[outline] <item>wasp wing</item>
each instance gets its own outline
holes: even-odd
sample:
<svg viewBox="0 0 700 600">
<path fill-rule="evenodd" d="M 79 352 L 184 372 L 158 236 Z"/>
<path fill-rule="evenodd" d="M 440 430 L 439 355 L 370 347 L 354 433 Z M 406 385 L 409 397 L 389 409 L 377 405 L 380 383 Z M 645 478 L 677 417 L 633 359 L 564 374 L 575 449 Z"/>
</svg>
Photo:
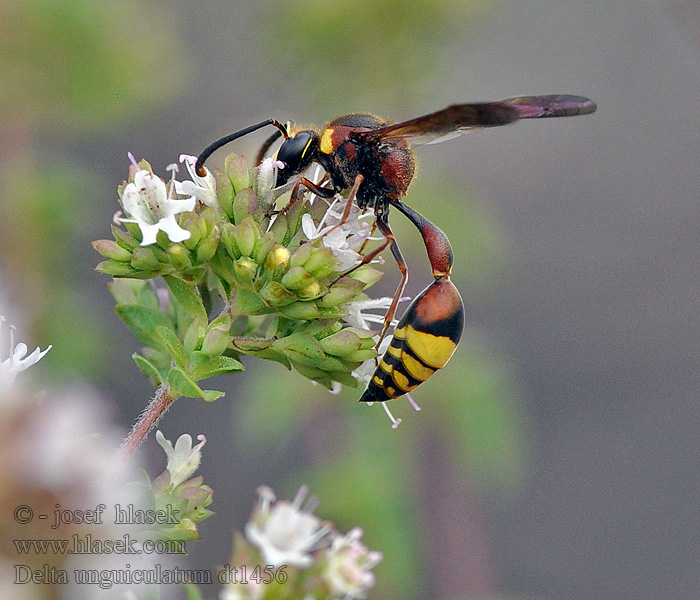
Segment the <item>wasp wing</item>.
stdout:
<svg viewBox="0 0 700 600">
<path fill-rule="evenodd" d="M 415 143 L 421 144 L 441 142 L 467 132 L 483 128 L 505 125 L 523 118 L 540 118 L 566 116 L 591 113 L 596 109 L 595 103 L 585 97 L 565 95 L 537 96 L 518 97 L 496 102 L 452 105 L 439 111 L 396 124 L 389 125 L 373 130 L 356 134 L 367 141 L 381 142 L 402 139 L 410 139 Z"/>
<path fill-rule="evenodd" d="M 597 108 L 596 103 L 586 97 L 567 95 L 547 95 L 543 96 L 527 96 L 508 99 L 499 103 L 517 109 L 520 118 L 543 118 L 573 116 L 593 113 Z"/>
</svg>

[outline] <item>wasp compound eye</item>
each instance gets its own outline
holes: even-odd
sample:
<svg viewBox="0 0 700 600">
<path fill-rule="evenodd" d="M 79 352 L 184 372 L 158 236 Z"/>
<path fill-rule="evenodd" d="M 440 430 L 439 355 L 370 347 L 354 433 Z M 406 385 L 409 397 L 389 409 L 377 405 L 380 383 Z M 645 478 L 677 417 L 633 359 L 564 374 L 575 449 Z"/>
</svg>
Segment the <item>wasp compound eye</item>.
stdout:
<svg viewBox="0 0 700 600">
<path fill-rule="evenodd" d="M 281 146 L 277 155 L 277 160 L 283 162 L 285 167 L 278 169 L 275 187 L 283 185 L 293 176 L 303 171 L 311 162 L 318 146 L 318 140 L 316 134 L 311 131 L 301 131 L 294 136 L 286 139 Z"/>
</svg>

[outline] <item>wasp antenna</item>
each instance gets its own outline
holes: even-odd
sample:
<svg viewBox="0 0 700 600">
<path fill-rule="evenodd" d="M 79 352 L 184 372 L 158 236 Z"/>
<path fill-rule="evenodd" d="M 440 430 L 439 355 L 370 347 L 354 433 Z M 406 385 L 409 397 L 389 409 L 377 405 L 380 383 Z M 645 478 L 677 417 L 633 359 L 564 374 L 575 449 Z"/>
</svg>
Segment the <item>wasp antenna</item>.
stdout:
<svg viewBox="0 0 700 600">
<path fill-rule="evenodd" d="M 195 172 L 201 177 L 205 176 L 204 164 L 211 154 L 223 146 L 237 139 L 264 127 L 268 125 L 273 125 L 280 131 L 282 136 L 286 139 L 288 135 L 286 128 L 281 123 L 271 118 L 264 121 L 230 134 L 217 140 L 209 145 L 202 151 L 197 160 L 195 166 Z"/>
</svg>

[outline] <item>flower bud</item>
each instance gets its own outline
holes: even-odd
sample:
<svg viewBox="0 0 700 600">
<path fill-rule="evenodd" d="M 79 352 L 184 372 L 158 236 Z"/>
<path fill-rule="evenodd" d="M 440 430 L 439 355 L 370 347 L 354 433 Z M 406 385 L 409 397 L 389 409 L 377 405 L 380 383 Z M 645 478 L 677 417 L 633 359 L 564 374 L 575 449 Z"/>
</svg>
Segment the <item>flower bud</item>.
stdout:
<svg viewBox="0 0 700 600">
<path fill-rule="evenodd" d="M 113 277 L 129 277 L 131 278 L 143 276 L 143 272 L 138 271 L 131 266 L 130 262 L 122 262 L 111 259 L 109 260 L 100 262 L 96 267 L 96 270 L 101 273 L 109 275 Z"/>
<path fill-rule="evenodd" d="M 317 280 L 313 280 L 312 282 L 303 288 L 297 291 L 296 294 L 300 299 L 305 300 L 310 300 L 318 298 L 324 294 L 328 292 L 328 288 Z"/>
<path fill-rule="evenodd" d="M 135 249 L 131 256 L 131 265 L 136 269 L 143 271 L 156 271 L 160 269 L 161 265 L 152 250 L 148 247 L 140 247 Z"/>
<path fill-rule="evenodd" d="M 364 288 L 365 290 L 369 288 L 379 281 L 383 275 L 383 272 L 376 269 L 369 265 L 364 265 L 354 271 L 348 277 L 362 282 L 365 284 Z"/>
<path fill-rule="evenodd" d="M 275 246 L 275 239 L 273 234 L 267 231 L 256 243 L 251 257 L 259 264 L 263 264 L 268 255 Z"/>
<path fill-rule="evenodd" d="M 112 240 L 99 240 L 92 242 L 93 248 L 100 254 L 105 257 L 124 262 L 131 260 L 131 252 L 122 247 L 116 242 Z"/>
<path fill-rule="evenodd" d="M 269 281 L 259 292 L 260 297 L 271 306 L 275 307 L 282 306 L 295 302 L 297 298 L 295 294 L 286 289 L 282 284 L 276 281 Z"/>
<path fill-rule="evenodd" d="M 321 318 L 321 313 L 315 303 L 310 301 L 297 301 L 288 305 L 280 307 L 279 308 L 278 312 L 291 319 L 298 320 L 309 320 Z"/>
<path fill-rule="evenodd" d="M 301 333 L 293 333 L 293 334 L 275 341 L 273 346 L 284 353 L 289 359 L 304 365 L 313 367 L 320 368 L 326 358 L 319 342 L 313 336 Z"/>
<path fill-rule="evenodd" d="M 324 352 L 331 355 L 343 358 L 359 350 L 362 344 L 362 339 L 353 331 L 349 327 L 335 334 L 324 338 L 319 341 Z"/>
<path fill-rule="evenodd" d="M 290 253 L 287 248 L 276 243 L 272 250 L 268 254 L 264 263 L 266 274 L 270 276 L 273 280 L 278 281 L 289 268 Z"/>
<path fill-rule="evenodd" d="M 371 348 L 369 349 L 361 349 L 342 357 L 344 361 L 349 362 L 355 362 L 360 364 L 368 360 L 376 358 L 377 354 L 376 350 Z"/>
<path fill-rule="evenodd" d="M 275 241 L 282 244 L 287 233 L 287 217 L 285 213 L 281 212 L 282 213 L 277 214 L 274 221 L 270 227 L 269 231 L 274 234 Z"/>
<path fill-rule="evenodd" d="M 290 266 L 292 267 L 303 266 L 309 259 L 311 255 L 315 248 L 313 243 L 308 242 L 303 244 L 294 252 L 290 258 Z"/>
<path fill-rule="evenodd" d="M 257 205 L 256 197 L 251 187 L 246 187 L 246 188 L 238 190 L 234 199 L 232 208 L 233 212 L 233 218 L 235 223 L 240 223 L 248 216 L 253 214 Z"/>
<path fill-rule="evenodd" d="M 208 236 L 203 239 L 197 246 L 195 254 L 197 262 L 201 264 L 207 262 L 215 253 L 220 241 L 220 229 L 214 226 Z"/>
<path fill-rule="evenodd" d="M 281 280 L 281 283 L 288 289 L 294 291 L 307 287 L 310 284 L 315 281 L 315 278 L 308 273 L 302 266 L 292 266 L 284 275 Z"/>
<path fill-rule="evenodd" d="M 258 267 L 254 260 L 248 257 L 242 257 L 233 262 L 233 270 L 238 281 L 245 284 L 253 281 L 256 275 L 257 269 Z"/>
<path fill-rule="evenodd" d="M 234 233 L 234 238 L 242 255 L 247 256 L 251 256 L 256 242 L 262 234 L 256 222 L 249 216 L 235 226 Z"/>
<path fill-rule="evenodd" d="M 204 327 L 199 324 L 195 321 L 192 322 L 185 332 L 183 340 L 183 347 L 188 354 L 200 347 L 204 337 L 205 331 Z"/>
<path fill-rule="evenodd" d="M 187 215 L 183 224 L 183 227 L 191 233 L 190 238 L 184 241 L 185 246 L 190 250 L 194 250 L 201 240 L 206 234 L 207 226 L 203 218 L 197 214 L 193 213 Z"/>
<path fill-rule="evenodd" d="M 320 279 L 329 275 L 332 274 L 339 263 L 330 250 L 326 248 L 314 248 L 308 260 L 303 265 L 309 273 L 310 273 L 315 277 Z"/>
<path fill-rule="evenodd" d="M 224 165 L 224 171 L 233 186 L 235 196 L 241 191 L 251 186 L 251 182 L 248 167 L 244 157 L 236 154 L 230 154 L 225 158 Z"/>
<path fill-rule="evenodd" d="M 231 223 L 223 223 L 221 231 L 221 240 L 230 258 L 236 259 L 241 257 L 241 251 L 235 238 L 236 226 Z"/>
<path fill-rule="evenodd" d="M 350 301 L 363 291 L 364 285 L 362 282 L 354 280 L 348 277 L 341 280 L 333 285 L 330 289 L 329 293 L 324 296 L 318 302 L 319 306 L 328 308 L 338 306 Z"/>
<path fill-rule="evenodd" d="M 184 245 L 180 244 L 172 244 L 167 251 L 167 255 L 170 262 L 178 271 L 183 271 L 193 266 L 190 253 Z"/>
</svg>

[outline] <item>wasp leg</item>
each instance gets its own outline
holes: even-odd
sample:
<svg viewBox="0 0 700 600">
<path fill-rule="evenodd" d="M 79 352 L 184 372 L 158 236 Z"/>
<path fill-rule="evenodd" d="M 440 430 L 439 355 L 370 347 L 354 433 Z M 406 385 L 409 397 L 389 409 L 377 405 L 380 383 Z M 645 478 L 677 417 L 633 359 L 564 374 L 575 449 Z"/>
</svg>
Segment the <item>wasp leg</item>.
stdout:
<svg viewBox="0 0 700 600">
<path fill-rule="evenodd" d="M 328 199 L 335 195 L 335 190 L 331 188 L 327 188 L 314 183 L 305 177 L 300 177 L 297 181 L 294 186 L 291 193 L 293 197 L 298 191 L 299 187 L 303 185 L 312 192 L 320 197 Z"/>
<path fill-rule="evenodd" d="M 379 337 L 376 347 L 378 349 L 387 332 L 396 312 L 401 297 L 405 289 L 408 279 L 408 270 L 407 265 L 398 245 L 390 228 L 384 217 L 377 220 L 377 226 L 389 242 L 391 251 L 401 273 L 401 279 L 392 299 L 391 303 L 385 317 L 382 330 Z"/>
<path fill-rule="evenodd" d="M 351 209 L 356 197 L 358 190 L 364 179 L 364 175 L 358 174 L 348 196 L 344 210 L 338 223 L 336 224 L 327 231 L 325 235 L 329 234 L 346 223 L 349 217 Z M 335 192 L 328 196 L 321 196 L 329 199 Z"/>
</svg>

